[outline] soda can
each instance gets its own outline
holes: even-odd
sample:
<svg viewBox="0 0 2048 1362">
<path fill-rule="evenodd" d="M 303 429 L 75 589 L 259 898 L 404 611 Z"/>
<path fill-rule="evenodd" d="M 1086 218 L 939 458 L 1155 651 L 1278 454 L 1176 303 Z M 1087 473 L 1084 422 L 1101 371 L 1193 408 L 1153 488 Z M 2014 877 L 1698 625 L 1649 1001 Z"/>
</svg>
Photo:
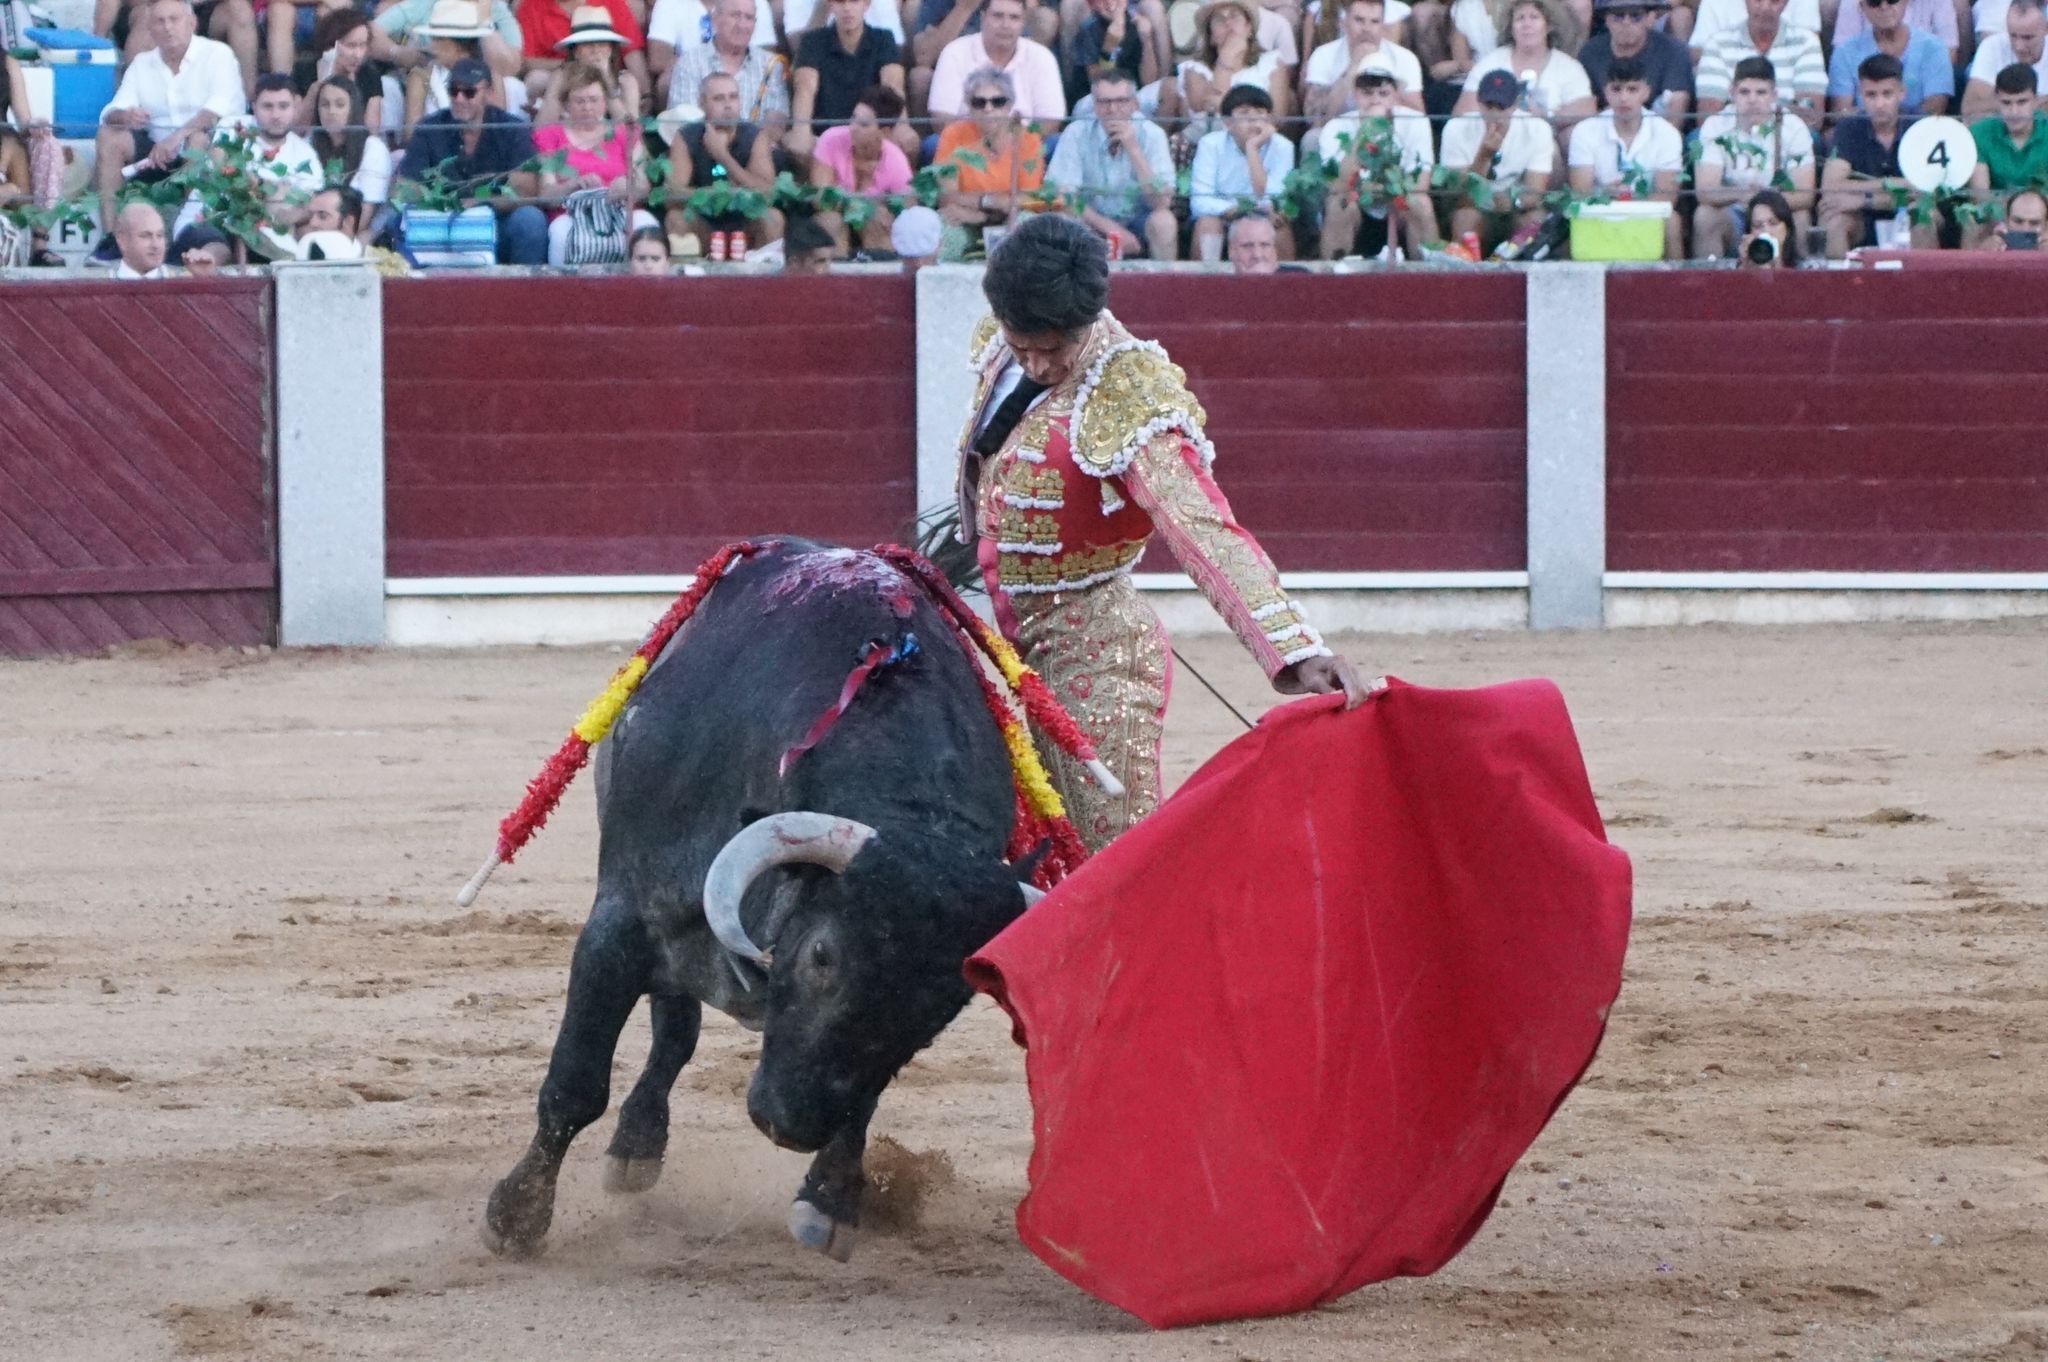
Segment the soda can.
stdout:
<svg viewBox="0 0 2048 1362">
<path fill-rule="evenodd" d="M 1123 254 L 1122 238 L 1120 234 L 1112 234 L 1107 237 L 1107 252 L 1109 260 L 1114 261 L 1122 260 Z"/>
<path fill-rule="evenodd" d="M 727 234 L 722 231 L 714 231 L 710 233 L 707 253 L 710 260 L 720 262 L 727 259 Z"/>
</svg>

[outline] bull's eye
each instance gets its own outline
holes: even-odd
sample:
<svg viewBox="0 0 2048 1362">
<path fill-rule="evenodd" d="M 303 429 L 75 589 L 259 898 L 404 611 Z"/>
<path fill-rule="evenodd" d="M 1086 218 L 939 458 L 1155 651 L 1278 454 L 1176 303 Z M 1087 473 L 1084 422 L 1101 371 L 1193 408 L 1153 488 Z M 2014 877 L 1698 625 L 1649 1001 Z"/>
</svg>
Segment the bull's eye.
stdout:
<svg viewBox="0 0 2048 1362">
<path fill-rule="evenodd" d="M 805 954 L 806 964 L 810 969 L 821 972 L 829 971 L 832 964 L 832 953 L 826 942 L 818 938 L 810 943 Z"/>
</svg>

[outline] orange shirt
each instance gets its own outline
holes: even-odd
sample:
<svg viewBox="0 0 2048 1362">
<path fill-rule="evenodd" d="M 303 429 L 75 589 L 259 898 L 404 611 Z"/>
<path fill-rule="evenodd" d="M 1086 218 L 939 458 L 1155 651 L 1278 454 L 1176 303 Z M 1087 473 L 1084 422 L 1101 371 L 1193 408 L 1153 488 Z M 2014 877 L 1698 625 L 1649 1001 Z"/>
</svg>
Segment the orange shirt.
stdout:
<svg viewBox="0 0 2048 1362">
<path fill-rule="evenodd" d="M 1013 162 L 1015 166 L 1015 187 L 1020 190 L 1036 190 L 1043 186 L 1046 168 L 1042 137 L 1026 130 L 1013 137 L 1009 153 L 1000 156 L 988 147 L 976 122 L 965 120 L 952 123 L 943 130 L 934 160 L 935 166 L 955 165 L 959 171 L 952 187 L 962 192 L 1008 194 L 1012 189 Z M 986 168 L 958 159 L 964 154 L 986 162 Z"/>
</svg>

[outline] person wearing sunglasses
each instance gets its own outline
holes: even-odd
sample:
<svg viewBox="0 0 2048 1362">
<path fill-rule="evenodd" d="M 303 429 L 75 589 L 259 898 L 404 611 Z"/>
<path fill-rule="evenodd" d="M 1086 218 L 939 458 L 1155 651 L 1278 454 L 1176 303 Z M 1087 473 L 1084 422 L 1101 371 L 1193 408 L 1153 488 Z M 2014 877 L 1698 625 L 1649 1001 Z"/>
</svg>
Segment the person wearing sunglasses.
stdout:
<svg viewBox="0 0 2048 1362">
<path fill-rule="evenodd" d="M 419 183 L 434 175 L 459 190 L 466 208 L 486 205 L 497 214 L 495 229 L 500 263 L 534 265 L 546 263 L 548 225 L 543 211 L 530 201 L 538 194 L 537 153 L 530 124 L 489 102 L 492 72 L 482 60 L 466 58 L 454 64 L 449 73 L 450 108 L 422 119 L 408 144 L 397 179 Z M 483 199 L 489 187 L 508 186 L 520 203 Z"/>
<path fill-rule="evenodd" d="M 1649 111 L 1682 128 L 1693 102 L 1694 76 L 1691 58 L 1684 44 L 1654 26 L 1670 10 L 1669 0 L 1598 0 L 1596 8 L 1606 27 L 1587 41 L 1578 54 L 1601 109 L 1607 108 L 1605 89 L 1610 71 L 1617 60 L 1633 60 L 1641 66 L 1649 82 L 1651 93 Z"/>
<path fill-rule="evenodd" d="M 1829 110 L 1838 115 L 1854 111 L 1866 112 L 1859 101 L 1858 70 L 1866 59 L 1881 54 L 1899 61 L 1904 73 L 1904 95 L 1900 112 L 1909 115 L 1946 113 L 1955 95 L 1954 70 L 1947 48 L 1932 33 L 1911 26 L 1906 20 L 1905 0 L 1858 0 L 1869 30 L 1852 39 L 1836 43 L 1829 65 Z"/>
<path fill-rule="evenodd" d="M 1015 88 L 1008 73 L 986 66 L 967 77 L 963 102 L 966 117 L 945 127 L 933 164 L 954 171 L 951 187 L 942 194 L 940 212 L 946 220 L 960 226 L 977 227 L 1003 224 L 1043 186 L 1047 164 L 1041 136 L 1023 126 L 1017 112 Z"/>
</svg>

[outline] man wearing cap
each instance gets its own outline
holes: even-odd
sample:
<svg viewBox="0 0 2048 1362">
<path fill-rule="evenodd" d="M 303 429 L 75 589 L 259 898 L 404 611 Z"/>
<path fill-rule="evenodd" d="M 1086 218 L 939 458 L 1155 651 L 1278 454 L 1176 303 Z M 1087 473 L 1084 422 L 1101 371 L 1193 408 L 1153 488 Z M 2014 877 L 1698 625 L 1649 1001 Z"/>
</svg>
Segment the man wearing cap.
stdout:
<svg viewBox="0 0 2048 1362">
<path fill-rule="evenodd" d="M 1578 57 L 1603 108 L 1608 68 L 1619 58 L 1632 58 L 1641 63 L 1651 86 L 1650 110 L 1681 128 L 1694 97 L 1694 68 L 1686 46 L 1653 26 L 1657 17 L 1670 9 L 1669 0 L 1598 0 L 1596 9 L 1605 19 L 1605 28 L 1584 43 Z"/>
<path fill-rule="evenodd" d="M 1080 218 L 1108 238 L 1118 238 L 1123 256 L 1134 256 L 1143 249 L 1155 260 L 1171 261 L 1177 258 L 1179 225 L 1171 208 L 1176 176 L 1169 140 L 1157 124 L 1141 116 L 1136 88 L 1122 68 L 1112 67 L 1097 71 L 1092 82 L 1092 116 L 1075 120 L 1063 133 L 1050 162 L 1046 179 L 1071 201 L 1080 204 Z"/>
<path fill-rule="evenodd" d="M 905 70 L 898 42 L 888 31 L 867 23 L 872 0 L 829 0 L 830 23 L 805 32 L 798 45 L 791 95 L 791 128 L 782 145 L 795 156 L 808 156 L 823 132 L 850 119 L 862 93 L 877 84 L 905 96 Z M 915 165 L 920 151 L 920 138 L 907 118 L 899 117 L 889 126 L 888 135 Z"/>
<path fill-rule="evenodd" d="M 1356 78 L 1369 61 L 1393 77 L 1398 102 L 1418 112 L 1422 110 L 1422 73 L 1419 60 L 1407 49 L 1387 39 L 1384 33 L 1384 0 L 1347 0 L 1343 12 L 1343 31 L 1338 38 L 1313 50 L 1304 69 L 1304 114 L 1310 122 L 1310 135 L 1316 134 L 1322 124 L 1352 107 Z"/>
<path fill-rule="evenodd" d="M 458 190 L 466 207 L 487 203 L 496 214 L 497 251 L 501 264 L 544 265 L 547 252 L 547 220 L 542 210 L 530 202 L 509 203 L 480 196 L 487 187 L 506 185 L 519 200 L 530 200 L 538 194 L 538 173 L 529 167 L 538 160 L 529 123 L 488 102 L 492 71 L 482 61 L 467 57 L 450 68 L 450 108 L 424 118 L 415 129 L 398 170 L 398 179 L 420 183 L 433 173 Z"/>
<path fill-rule="evenodd" d="M 1476 92 L 1480 111 L 1452 117 L 1444 127 L 1439 163 L 1447 170 L 1470 176 L 1466 187 L 1451 194 L 1451 236 L 1477 235 L 1486 253 L 1521 227 L 1539 222 L 1544 212 L 1542 201 L 1555 167 L 1556 137 L 1547 121 L 1519 107 L 1522 89 L 1514 76 L 1502 69 L 1483 74 Z"/>
<path fill-rule="evenodd" d="M 1214 452 L 1204 430 L 1206 415 L 1161 347 L 1135 339 L 1106 309 L 1109 270 L 1104 239 L 1071 216 L 1039 215 L 1017 226 L 991 256 L 982 284 L 992 312 L 975 328 L 970 355 L 978 386 L 961 442 L 958 482 L 962 541 L 975 546 L 997 624 L 1073 715 L 1122 789 L 1111 794 L 1050 743 L 1040 747 L 1076 829 L 1091 850 L 1098 850 L 1158 805 L 1161 740 L 1170 673 L 1167 635 L 1129 576 L 1155 531 L 1282 694 L 1341 693 L 1356 706 L 1368 693 L 1353 667 L 1326 648 L 1254 537 L 1237 523 L 1210 470 Z"/>
<path fill-rule="evenodd" d="M 371 28 L 371 57 L 404 70 L 431 66 L 430 40 L 433 36 L 472 37 L 479 42 L 483 59 L 499 77 L 516 77 L 521 69 L 524 40 L 515 12 L 507 0 L 488 0 L 488 13 L 483 0 L 402 0 L 377 13 Z"/>
<path fill-rule="evenodd" d="M 665 106 L 706 108 L 702 87 L 711 76 L 724 75 L 735 82 L 739 92 L 739 117 L 762 127 L 772 144 L 779 142 L 789 126 L 791 107 L 784 58 L 750 45 L 758 5 L 766 0 L 714 0 L 712 12 L 713 42 L 681 51 L 669 77 Z"/>
<path fill-rule="evenodd" d="M 1355 111 L 1332 118 L 1320 131 L 1318 149 L 1321 160 L 1338 167 L 1325 201 L 1321 256 L 1333 260 L 1356 252 L 1375 259 L 1386 248 L 1396 212 L 1406 232 L 1405 248 L 1410 258 L 1419 258 L 1421 244 L 1439 239 L 1438 225 L 1428 187 L 1435 156 L 1427 116 L 1397 103 L 1395 74 L 1377 57 L 1368 57 L 1355 76 Z M 1390 184 L 1383 178 L 1373 182 L 1362 178 L 1361 160 L 1368 166 L 1381 165 L 1387 148 L 1399 149 L 1398 172 L 1404 183 Z"/>
<path fill-rule="evenodd" d="M 1697 108 L 1703 116 L 1718 112 L 1728 104 L 1733 70 L 1746 58 L 1761 56 L 1769 60 L 1777 74 L 1780 95 L 1788 98 L 1812 131 L 1820 129 L 1823 103 L 1828 87 L 1828 74 L 1817 33 L 1784 21 L 1787 11 L 1787 0 L 1746 0 L 1747 21 L 1722 31 L 1705 46 L 1696 73 Z"/>
</svg>

